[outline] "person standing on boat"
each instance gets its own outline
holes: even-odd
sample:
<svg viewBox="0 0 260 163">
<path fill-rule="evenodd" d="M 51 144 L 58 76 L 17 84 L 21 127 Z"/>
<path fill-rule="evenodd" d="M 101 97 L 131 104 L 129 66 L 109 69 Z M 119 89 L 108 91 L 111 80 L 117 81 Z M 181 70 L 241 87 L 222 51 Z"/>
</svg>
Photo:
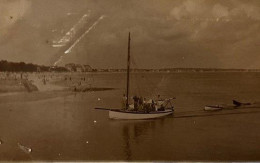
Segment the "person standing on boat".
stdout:
<svg viewBox="0 0 260 163">
<path fill-rule="evenodd" d="M 160 105 L 160 101 L 164 101 L 163 100 L 160 95 L 158 95 L 156 101 L 155 101 L 157 105 Z"/>
<path fill-rule="evenodd" d="M 139 98 L 136 96 L 133 97 L 134 103 L 134 110 L 136 111 L 138 108 L 138 104 Z"/>
<path fill-rule="evenodd" d="M 147 99 L 145 97 L 143 100 L 143 108 L 144 112 L 147 112 L 149 105 L 147 102 Z"/>
<path fill-rule="evenodd" d="M 154 99 L 153 101 L 152 99 L 151 110 L 154 111 L 156 110 L 155 105 Z"/>
<path fill-rule="evenodd" d="M 159 94 L 157 97 L 157 101 L 161 101 L 162 99 Z"/>
<path fill-rule="evenodd" d="M 156 100 L 155 103 L 155 110 L 158 111 L 158 110 L 161 106 L 163 102 L 163 100 L 160 95 L 158 95 Z"/>
<path fill-rule="evenodd" d="M 125 94 L 123 94 L 122 101 L 122 109 L 125 110 L 126 110 L 127 106 L 126 107 L 127 99 L 127 98 Z"/>
<path fill-rule="evenodd" d="M 144 101 L 143 97 L 140 97 L 139 100 L 138 104 L 139 104 L 138 110 L 141 110 L 139 111 L 143 110 L 143 105 Z"/>
</svg>

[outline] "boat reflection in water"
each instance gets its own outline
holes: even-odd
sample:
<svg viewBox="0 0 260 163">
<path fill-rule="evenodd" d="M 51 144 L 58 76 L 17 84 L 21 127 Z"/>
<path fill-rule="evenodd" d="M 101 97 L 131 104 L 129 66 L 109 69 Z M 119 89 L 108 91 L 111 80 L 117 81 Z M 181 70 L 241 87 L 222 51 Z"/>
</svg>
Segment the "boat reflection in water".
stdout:
<svg viewBox="0 0 260 163">
<path fill-rule="evenodd" d="M 135 149 L 136 153 L 137 151 L 135 146 L 139 145 L 145 140 L 143 139 L 148 140 L 149 138 L 149 134 L 154 132 L 156 127 L 156 126 L 165 124 L 164 123 L 165 119 L 164 118 L 162 119 L 150 120 L 130 121 L 122 121 L 120 122 L 124 124 L 122 126 L 122 130 L 123 146 L 123 150 L 125 154 L 125 160 L 129 161 L 133 159 L 134 151 L 131 150 L 134 149 Z"/>
</svg>

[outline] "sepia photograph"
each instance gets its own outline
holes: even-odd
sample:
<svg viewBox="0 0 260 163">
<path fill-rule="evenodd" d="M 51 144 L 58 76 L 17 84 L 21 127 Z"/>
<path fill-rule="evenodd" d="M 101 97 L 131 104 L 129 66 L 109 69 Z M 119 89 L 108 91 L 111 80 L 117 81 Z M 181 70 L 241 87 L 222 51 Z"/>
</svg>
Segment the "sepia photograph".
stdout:
<svg viewBox="0 0 260 163">
<path fill-rule="evenodd" d="M 260 0 L 89 0 L 0 0 L 0 162 L 142 162 L 251 162 L 260 161 Z"/>
</svg>

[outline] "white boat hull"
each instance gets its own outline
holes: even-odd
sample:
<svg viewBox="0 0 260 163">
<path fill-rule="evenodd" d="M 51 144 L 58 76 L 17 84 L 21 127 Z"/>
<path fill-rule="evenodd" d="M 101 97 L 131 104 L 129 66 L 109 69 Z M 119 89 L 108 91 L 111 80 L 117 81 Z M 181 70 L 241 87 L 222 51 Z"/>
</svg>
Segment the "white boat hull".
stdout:
<svg viewBox="0 0 260 163">
<path fill-rule="evenodd" d="M 220 106 L 205 106 L 204 110 L 207 111 L 216 111 L 224 109 Z"/>
<path fill-rule="evenodd" d="M 132 120 L 143 119 L 153 119 L 158 118 L 169 115 L 173 113 L 173 110 L 160 111 L 147 113 L 140 112 L 128 111 L 119 111 L 121 110 L 115 111 L 113 110 L 112 112 L 110 109 L 109 114 L 109 118 L 114 119 Z"/>
</svg>

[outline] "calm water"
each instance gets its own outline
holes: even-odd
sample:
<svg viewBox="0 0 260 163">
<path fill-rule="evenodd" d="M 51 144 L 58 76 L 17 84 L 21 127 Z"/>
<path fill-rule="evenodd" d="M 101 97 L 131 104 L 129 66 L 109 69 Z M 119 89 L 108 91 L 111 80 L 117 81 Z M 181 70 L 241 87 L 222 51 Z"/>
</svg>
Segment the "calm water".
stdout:
<svg viewBox="0 0 260 163">
<path fill-rule="evenodd" d="M 109 120 L 107 111 L 94 110 L 93 107 L 106 107 L 117 108 L 121 106 L 120 102 L 125 86 L 125 74 L 88 74 L 89 83 L 93 86 L 118 88 L 111 91 L 79 93 L 67 95 L 63 92 L 53 93 L 39 92 L 19 94 L 6 97 L 0 96 L 0 138 L 2 142 L 0 146 L 0 160 L 64 160 L 69 161 L 78 160 L 104 160 L 108 161 L 117 160 L 130 160 L 148 161 L 155 160 L 159 161 L 198 160 L 230 161 L 260 160 L 260 109 L 233 110 L 214 113 L 201 114 L 205 104 L 231 104 L 233 99 L 249 102 L 260 101 L 260 73 L 165 73 L 161 74 L 148 73 L 146 74 L 133 74 L 131 84 L 131 94 L 143 95 L 149 97 L 153 97 L 159 94 L 164 97 L 176 97 L 174 104 L 176 109 L 175 116 L 183 115 L 188 117 L 176 118 L 169 116 L 165 118 L 153 120 Z M 26 153 L 18 147 L 17 142 L 32 149 L 32 153 Z"/>
</svg>

